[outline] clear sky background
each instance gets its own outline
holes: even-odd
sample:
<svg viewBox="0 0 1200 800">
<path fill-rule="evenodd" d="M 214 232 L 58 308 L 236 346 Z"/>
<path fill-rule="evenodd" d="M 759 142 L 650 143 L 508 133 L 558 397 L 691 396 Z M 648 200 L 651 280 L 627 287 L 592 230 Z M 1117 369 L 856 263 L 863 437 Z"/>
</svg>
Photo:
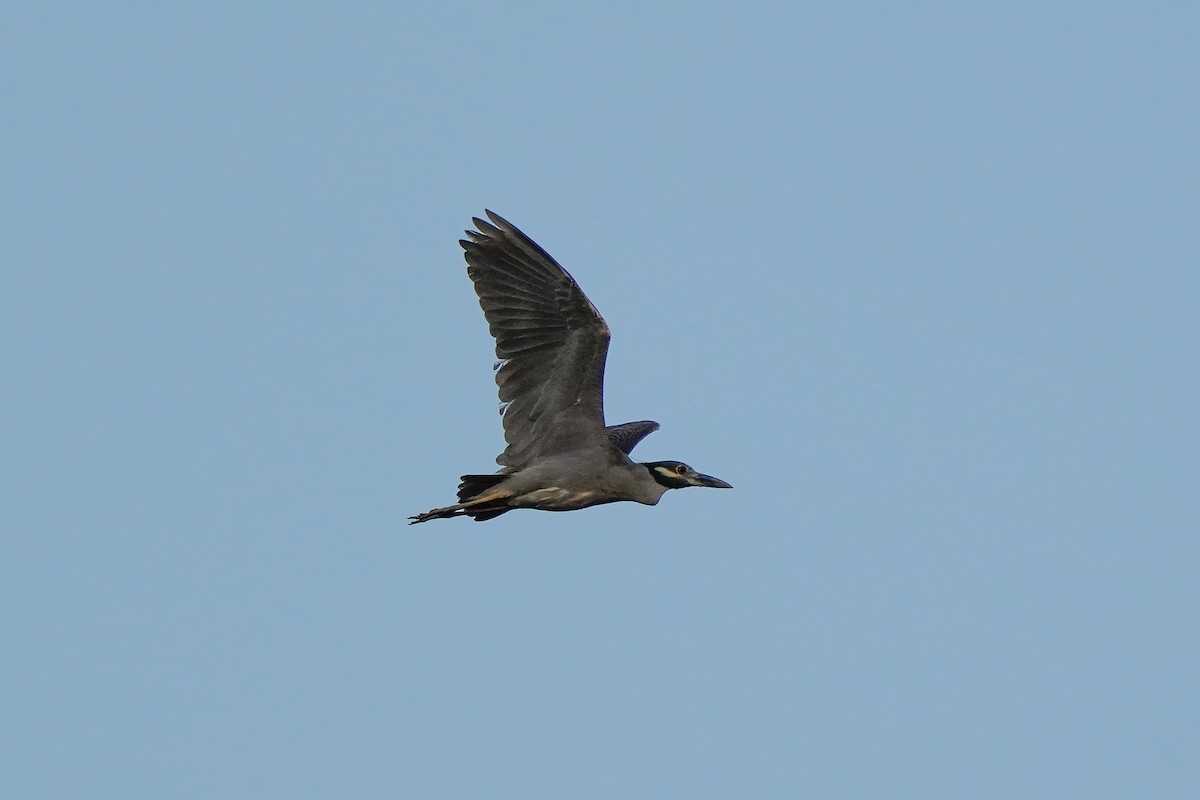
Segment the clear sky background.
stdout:
<svg viewBox="0 0 1200 800">
<path fill-rule="evenodd" d="M 0 430 L 0 794 L 5 798 L 1178 798 L 1200 798 L 1200 419 L 1200 88 L 1200 8 L 1194 2 L 328 4 L 194 2 L 10 5 L 0 28 Z M 642 459 L 682 459 L 737 488 L 671 492 L 656 509 L 625 503 L 568 514 L 517 512 L 481 525 L 460 519 L 407 528 L 405 516 L 451 502 L 460 473 L 490 471 L 502 446 L 489 338 L 455 240 L 486 206 L 521 226 L 571 270 L 614 329 L 608 375 L 608 420 L 657 419 L 664 426 L 637 449 Z"/>
</svg>

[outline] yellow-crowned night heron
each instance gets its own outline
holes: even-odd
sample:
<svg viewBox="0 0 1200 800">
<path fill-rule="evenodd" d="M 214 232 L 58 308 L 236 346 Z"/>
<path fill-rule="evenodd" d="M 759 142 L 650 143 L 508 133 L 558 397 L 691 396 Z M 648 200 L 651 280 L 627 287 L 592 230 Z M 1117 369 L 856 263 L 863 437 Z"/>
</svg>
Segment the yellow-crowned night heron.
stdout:
<svg viewBox="0 0 1200 800">
<path fill-rule="evenodd" d="M 660 426 L 653 420 L 605 427 L 603 408 L 603 377 L 611 330 L 569 274 L 537 244 L 501 217 L 487 210 L 489 221 L 473 218 L 477 231 L 466 231 L 468 239 L 460 241 L 470 276 L 496 344 L 498 385 L 507 447 L 496 460 L 503 470 L 496 474 L 462 476 L 458 491 L 459 503 L 410 517 L 410 524 L 465 514 L 480 522 L 517 508 L 565 511 L 618 501 L 634 501 L 654 506 L 667 490 L 698 486 L 731 489 L 727 482 L 699 473 L 680 461 L 634 462 L 628 455 L 636 444 Z"/>
</svg>

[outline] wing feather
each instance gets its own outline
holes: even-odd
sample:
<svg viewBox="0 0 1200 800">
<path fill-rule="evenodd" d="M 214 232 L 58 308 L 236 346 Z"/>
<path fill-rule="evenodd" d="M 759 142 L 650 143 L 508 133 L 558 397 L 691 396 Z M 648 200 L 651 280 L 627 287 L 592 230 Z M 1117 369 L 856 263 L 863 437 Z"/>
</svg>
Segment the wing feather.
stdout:
<svg viewBox="0 0 1200 800">
<path fill-rule="evenodd" d="M 610 334 L 607 324 L 567 271 L 526 235 L 498 215 L 487 210 L 488 221 L 473 218 L 477 230 L 466 232 L 467 238 L 461 241 L 470 276 L 496 344 L 498 394 L 504 406 L 503 425 L 507 447 L 496 461 L 508 470 L 517 470 L 533 459 L 574 449 L 608 444 L 603 412 L 603 376 Z"/>
</svg>

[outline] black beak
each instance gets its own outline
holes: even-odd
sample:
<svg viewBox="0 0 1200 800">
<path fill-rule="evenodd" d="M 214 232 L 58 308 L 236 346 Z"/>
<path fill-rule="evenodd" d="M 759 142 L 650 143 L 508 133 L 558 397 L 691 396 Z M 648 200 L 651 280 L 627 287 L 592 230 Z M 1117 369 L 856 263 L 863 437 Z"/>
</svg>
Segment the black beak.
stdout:
<svg viewBox="0 0 1200 800">
<path fill-rule="evenodd" d="M 731 484 L 712 476 L 697 473 L 696 480 L 698 486 L 713 488 L 733 488 Z"/>
</svg>

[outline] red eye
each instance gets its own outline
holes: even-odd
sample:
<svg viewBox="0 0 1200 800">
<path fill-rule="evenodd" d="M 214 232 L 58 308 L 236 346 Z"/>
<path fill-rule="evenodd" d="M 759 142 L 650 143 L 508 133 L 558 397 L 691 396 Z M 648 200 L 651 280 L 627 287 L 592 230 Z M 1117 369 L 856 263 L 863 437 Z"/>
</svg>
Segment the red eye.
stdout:
<svg viewBox="0 0 1200 800">
<path fill-rule="evenodd" d="M 680 464 L 675 467 L 675 472 L 679 475 L 685 475 L 690 471 L 688 466 Z"/>
</svg>

